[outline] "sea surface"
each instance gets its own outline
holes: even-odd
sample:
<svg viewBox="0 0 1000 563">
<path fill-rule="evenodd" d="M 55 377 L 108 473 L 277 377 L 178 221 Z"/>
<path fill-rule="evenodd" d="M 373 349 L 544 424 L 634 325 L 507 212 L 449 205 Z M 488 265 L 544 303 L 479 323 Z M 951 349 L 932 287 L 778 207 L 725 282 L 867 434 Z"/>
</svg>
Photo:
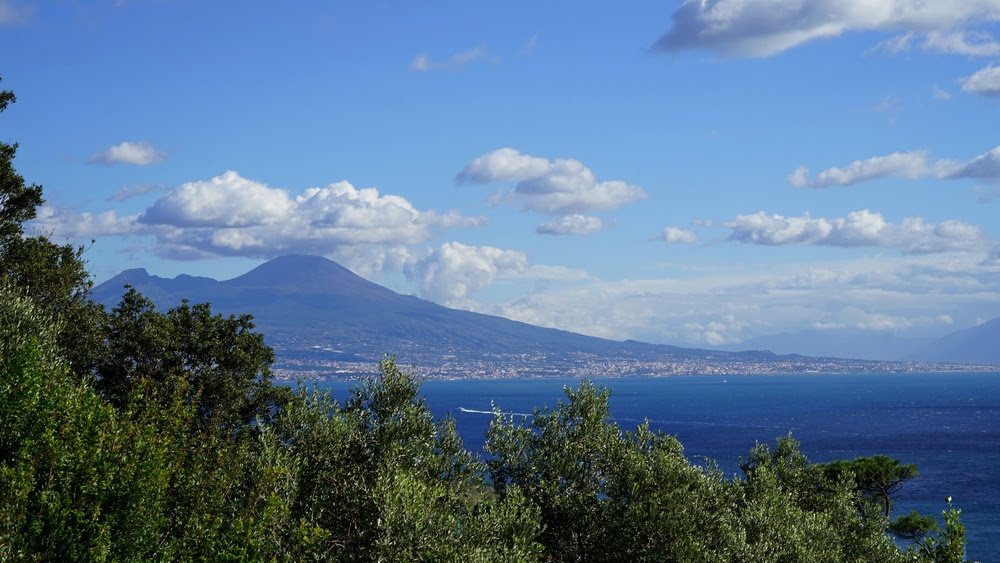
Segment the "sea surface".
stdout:
<svg viewBox="0 0 1000 563">
<path fill-rule="evenodd" d="M 726 376 L 677 376 L 654 378 L 595 378 L 593 382 L 611 389 L 611 416 L 627 430 L 648 418 L 653 428 L 678 436 L 689 459 L 698 462 L 711 457 L 728 475 L 738 473 L 738 462 L 756 442 L 774 443 L 775 439 L 791 432 L 811 461 L 820 462 L 883 454 L 917 465 L 921 476 L 905 484 L 898 495 L 893 515 L 903 515 L 913 509 L 939 517 L 949 495 L 961 513 L 968 532 L 968 559 L 1000 562 L 1000 372 L 951 374 Z M 563 386 L 576 387 L 580 381 L 573 379 L 427 381 L 421 389 L 436 417 L 451 413 L 468 448 L 481 451 L 493 403 L 506 412 L 531 413 L 534 407 L 553 405 L 564 398 Z M 331 382 L 318 384 L 342 401 L 354 383 Z"/>
</svg>

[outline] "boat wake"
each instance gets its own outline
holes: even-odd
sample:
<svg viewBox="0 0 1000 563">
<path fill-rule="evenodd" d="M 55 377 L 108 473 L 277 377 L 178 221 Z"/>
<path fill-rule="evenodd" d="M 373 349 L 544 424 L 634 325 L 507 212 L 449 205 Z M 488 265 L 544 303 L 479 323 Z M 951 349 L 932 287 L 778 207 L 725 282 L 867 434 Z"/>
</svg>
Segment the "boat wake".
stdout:
<svg viewBox="0 0 1000 563">
<path fill-rule="evenodd" d="M 484 410 L 480 410 L 470 409 L 463 407 L 458 407 L 459 411 L 464 413 L 477 414 L 492 415 L 495 413 L 491 410 L 488 411 Z M 526 417 L 534 415 L 527 413 L 507 412 L 509 413 L 501 413 L 504 414 L 513 415 Z"/>
</svg>

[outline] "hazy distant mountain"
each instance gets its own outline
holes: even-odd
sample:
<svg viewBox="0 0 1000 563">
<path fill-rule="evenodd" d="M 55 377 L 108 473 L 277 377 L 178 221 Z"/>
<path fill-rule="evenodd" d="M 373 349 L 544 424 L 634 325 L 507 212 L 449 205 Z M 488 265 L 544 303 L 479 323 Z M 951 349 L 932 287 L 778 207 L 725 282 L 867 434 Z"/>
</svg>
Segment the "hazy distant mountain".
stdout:
<svg viewBox="0 0 1000 563">
<path fill-rule="evenodd" d="M 160 310 L 175 306 L 184 298 L 194 302 L 211 302 L 214 311 L 226 313 L 250 313 L 281 357 L 301 365 L 335 359 L 339 361 L 373 361 L 385 353 L 398 353 L 402 361 L 420 364 L 453 360 L 548 356 L 550 360 L 587 356 L 607 358 L 652 358 L 672 361 L 696 359 L 710 361 L 768 361 L 776 357 L 768 352 L 721 352 L 633 342 L 617 342 L 560 330 L 539 327 L 499 317 L 448 308 L 411 296 L 402 295 L 363 279 L 333 261 L 313 256 L 286 256 L 272 260 L 239 277 L 225 281 L 183 275 L 172 279 L 151 276 L 143 269 L 128 270 L 96 287 L 92 297 L 110 307 L 118 302 L 128 283 L 152 300 Z"/>
<path fill-rule="evenodd" d="M 975 327 L 955 332 L 932 342 L 915 353 L 911 354 L 908 359 L 918 361 L 941 362 L 956 362 L 1000 364 L 1000 317 Z"/>
<path fill-rule="evenodd" d="M 811 356 L 848 358 L 891 361 L 907 358 L 932 341 L 932 338 L 903 338 L 887 332 L 843 330 L 804 330 L 757 337 L 738 344 L 739 349 L 756 349 L 769 350 L 778 354 L 790 354 L 794 353 Z M 725 347 L 726 350 L 737 349 L 733 347 Z"/>
</svg>

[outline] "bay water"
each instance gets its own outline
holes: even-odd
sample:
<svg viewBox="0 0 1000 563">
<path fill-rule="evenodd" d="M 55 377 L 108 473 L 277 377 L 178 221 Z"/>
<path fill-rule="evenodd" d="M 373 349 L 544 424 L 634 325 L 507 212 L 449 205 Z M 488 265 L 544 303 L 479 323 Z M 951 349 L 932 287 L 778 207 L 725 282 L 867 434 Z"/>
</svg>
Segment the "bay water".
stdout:
<svg viewBox="0 0 1000 563">
<path fill-rule="evenodd" d="M 950 495 L 968 531 L 968 559 L 1000 562 L 1000 373 L 959 373 L 955 374 L 914 374 L 687 376 L 628 378 L 594 378 L 594 383 L 611 389 L 610 407 L 613 419 L 627 430 L 648 419 L 653 429 L 676 435 L 692 462 L 712 459 L 729 475 L 737 474 L 739 458 L 747 456 L 755 442 L 774 443 L 776 438 L 791 433 L 811 461 L 820 462 L 883 454 L 918 466 L 920 477 L 906 483 L 895 499 L 894 516 L 914 510 L 939 517 Z M 428 380 L 420 388 L 435 416 L 453 415 L 467 448 L 481 452 L 494 404 L 505 412 L 530 414 L 535 407 L 551 406 L 564 399 L 563 386 L 577 388 L 580 380 L 572 379 Z M 356 382 L 325 382 L 320 384 L 341 401 Z"/>
</svg>

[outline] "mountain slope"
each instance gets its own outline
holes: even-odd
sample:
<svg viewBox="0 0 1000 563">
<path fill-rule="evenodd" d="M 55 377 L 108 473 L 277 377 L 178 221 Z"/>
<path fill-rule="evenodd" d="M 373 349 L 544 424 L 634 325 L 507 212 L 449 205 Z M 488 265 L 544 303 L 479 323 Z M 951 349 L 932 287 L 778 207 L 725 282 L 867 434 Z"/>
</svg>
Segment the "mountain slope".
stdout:
<svg viewBox="0 0 1000 563">
<path fill-rule="evenodd" d="M 954 362 L 1000 364 L 1000 317 L 974 327 L 952 333 L 929 344 L 919 352 L 912 355 L 908 358 L 916 361 L 939 362 Z"/>
<path fill-rule="evenodd" d="M 609 341 L 561 330 L 538 327 L 499 317 L 448 308 L 412 296 L 402 295 L 366 280 L 330 260 L 308 256 L 286 256 L 272 260 L 239 277 L 225 281 L 185 276 L 169 279 L 149 275 L 143 270 L 128 270 L 95 288 L 93 297 L 110 307 L 119 300 L 125 284 L 131 285 L 148 297 L 161 309 L 175 306 L 183 297 L 193 302 L 210 302 L 215 310 L 227 313 L 250 312 L 266 334 L 282 340 L 290 329 L 299 332 L 308 330 L 317 337 L 382 342 L 386 351 L 393 351 L 393 342 L 420 341 L 429 346 L 462 346 L 484 351 L 507 352 L 513 348 L 527 352 L 557 351 L 598 353 L 623 349 L 643 349 L 652 345 Z M 662 350 L 701 356 L 719 353 L 662 346 Z"/>
<path fill-rule="evenodd" d="M 272 260 L 239 277 L 224 281 L 185 276 L 169 279 L 149 275 L 145 270 L 128 270 L 94 289 L 93 299 L 114 307 L 129 284 L 151 299 L 161 310 L 175 306 L 183 299 L 211 303 L 214 311 L 229 314 L 250 313 L 276 351 L 279 368 L 307 375 L 352 374 L 369 367 L 385 353 L 396 353 L 400 362 L 433 369 L 438 377 L 578 376 L 582 375 L 700 373 L 753 373 L 886 370 L 896 368 L 798 356 L 780 356 L 764 351 L 723 352 L 596 338 L 562 330 L 539 327 L 499 317 L 448 308 L 411 296 L 400 294 L 366 280 L 324 257 L 286 256 Z"/>
</svg>

